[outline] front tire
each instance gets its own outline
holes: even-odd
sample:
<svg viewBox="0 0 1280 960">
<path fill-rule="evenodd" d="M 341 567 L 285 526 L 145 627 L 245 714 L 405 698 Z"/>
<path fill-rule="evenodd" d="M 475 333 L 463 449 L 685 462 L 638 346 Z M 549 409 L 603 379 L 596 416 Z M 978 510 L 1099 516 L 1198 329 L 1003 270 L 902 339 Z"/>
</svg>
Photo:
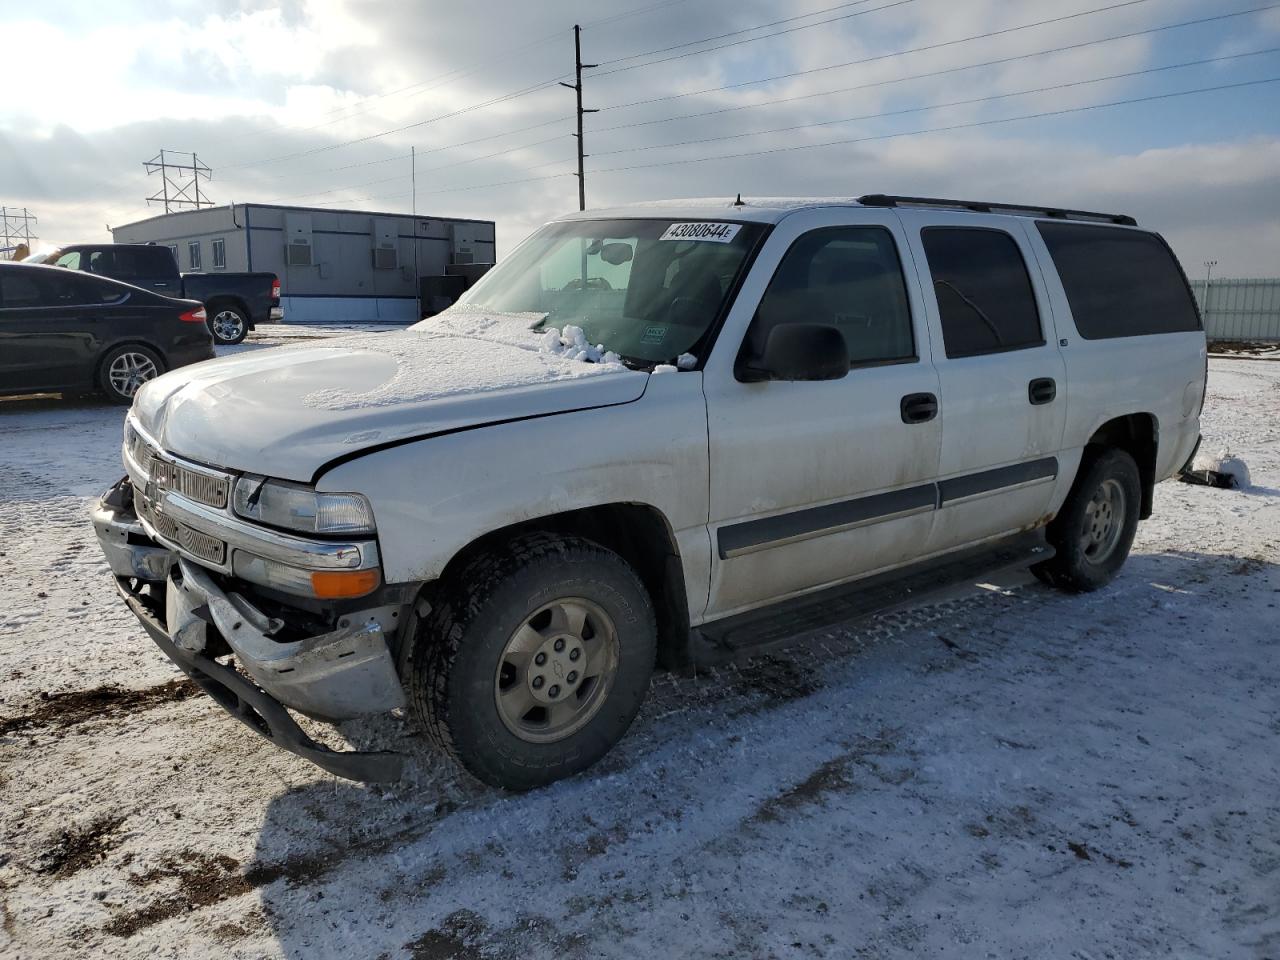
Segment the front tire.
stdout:
<svg viewBox="0 0 1280 960">
<path fill-rule="evenodd" d="M 144 346 L 129 344 L 112 349 L 104 356 L 99 369 L 99 385 L 103 392 L 113 402 L 124 405 L 131 405 L 135 394 L 142 385 L 165 372 L 164 362 L 156 352 Z"/>
<path fill-rule="evenodd" d="M 643 702 L 655 661 L 657 625 L 649 595 L 633 569 L 614 552 L 585 539 L 537 534 L 515 539 L 508 547 L 476 558 L 448 583 L 429 615 L 417 621 L 406 678 L 415 717 L 433 741 L 479 780 L 507 790 L 526 791 L 583 771 L 596 762 L 625 734 Z"/>
<path fill-rule="evenodd" d="M 1087 451 L 1078 477 L 1061 511 L 1049 527 L 1048 538 L 1057 553 L 1052 559 L 1030 568 L 1038 578 L 1049 585 L 1072 592 L 1086 592 L 1098 589 L 1114 579 L 1127 557 L 1136 533 L 1141 505 L 1141 481 L 1136 463 L 1126 451 L 1107 449 L 1092 455 Z"/>
<path fill-rule="evenodd" d="M 248 320 L 244 313 L 236 307 L 228 305 L 220 305 L 209 311 L 207 323 L 217 345 L 233 345 L 241 343 L 246 337 L 249 329 Z"/>
</svg>

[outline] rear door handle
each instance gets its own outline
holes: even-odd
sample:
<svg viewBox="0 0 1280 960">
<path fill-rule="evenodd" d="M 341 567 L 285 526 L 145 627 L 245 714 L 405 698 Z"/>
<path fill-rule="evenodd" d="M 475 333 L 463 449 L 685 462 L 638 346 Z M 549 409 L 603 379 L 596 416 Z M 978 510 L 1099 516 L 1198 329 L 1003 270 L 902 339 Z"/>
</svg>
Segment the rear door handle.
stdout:
<svg viewBox="0 0 1280 960">
<path fill-rule="evenodd" d="M 933 393 L 916 393 L 906 395 L 901 399 L 900 406 L 901 420 L 907 424 L 918 424 L 930 421 L 936 417 L 938 410 L 938 399 Z"/>
<path fill-rule="evenodd" d="M 1030 381 L 1028 389 L 1029 402 L 1033 405 L 1043 405 L 1052 402 L 1056 397 L 1056 381 L 1052 378 L 1038 378 Z"/>
</svg>

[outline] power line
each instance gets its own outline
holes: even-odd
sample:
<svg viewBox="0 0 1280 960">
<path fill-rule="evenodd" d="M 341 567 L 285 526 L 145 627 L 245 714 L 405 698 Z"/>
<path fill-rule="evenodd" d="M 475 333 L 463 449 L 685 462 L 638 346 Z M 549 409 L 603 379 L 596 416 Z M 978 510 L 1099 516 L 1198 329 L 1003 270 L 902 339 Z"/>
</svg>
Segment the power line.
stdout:
<svg viewBox="0 0 1280 960">
<path fill-rule="evenodd" d="M 430 148 L 415 148 L 420 156 L 449 150 L 548 126 L 557 123 L 573 119 L 573 115 L 563 115 L 523 127 L 517 128 L 468 140 L 454 142 Z M 296 171 L 269 176 L 263 179 L 280 179 L 314 175 L 389 163 L 409 158 L 409 154 L 405 153 L 383 158 L 302 172 Z"/>
<path fill-rule="evenodd" d="M 563 139 L 567 134 L 561 134 L 554 137 L 546 138 L 477 157 L 471 157 L 432 167 L 424 168 L 419 172 L 428 173 L 510 154 Z M 406 179 L 410 174 L 403 174 L 312 192 L 286 196 L 272 201 L 263 201 L 272 203 L 326 195 L 342 191 L 367 187 Z M 403 155 L 397 159 L 404 159 Z M 418 172 L 415 166 L 414 171 Z"/>
<path fill-rule="evenodd" d="M 1010 98 L 1054 91 L 1092 84 L 1147 75 L 1176 69 L 1209 64 L 1280 52 L 1280 46 L 1265 49 L 1182 62 L 1088 79 L 1072 81 L 1023 90 L 842 118 L 809 122 L 782 127 L 660 144 L 653 144 L 598 152 L 595 156 L 603 156 L 695 145 L 766 135 L 872 119 L 879 119 L 951 107 L 972 105 Z"/>
<path fill-rule="evenodd" d="M 762 156 L 804 150 L 886 140 L 1061 116 L 1120 106 L 1151 102 L 1226 90 L 1237 89 L 1280 82 L 1280 76 L 1218 85 L 1124 99 L 1055 110 L 899 132 L 850 138 L 815 144 L 797 144 L 761 150 L 707 157 L 696 157 L 597 169 L 591 172 L 601 174 Z M 431 191 L 433 195 L 555 179 L 573 174 L 559 173 L 549 175 L 470 185 Z M 347 199 L 339 202 L 351 203 L 405 197 L 408 193 Z"/>
<path fill-rule="evenodd" d="M 583 30 L 591 29 L 610 24 L 621 20 L 627 19 L 660 9 L 687 2 L 689 0 L 664 0 L 635 10 L 597 19 L 593 21 L 588 21 L 581 24 Z M 561 33 L 556 33 L 555 37 L 560 39 Z"/>
<path fill-rule="evenodd" d="M 626 56 L 602 61 L 601 66 L 625 62 L 645 57 L 727 38 L 768 28 L 849 7 L 863 5 L 871 0 L 852 0 L 837 5 L 812 11 L 808 13 L 794 16 L 729 32 Z"/>
<path fill-rule="evenodd" d="M 603 70 L 595 76 L 601 77 L 690 57 L 772 38 L 864 15 L 913 3 L 916 0 L 892 0 L 892 2 L 815 22 L 760 35 L 756 37 L 750 37 L 694 51 L 690 51 L 663 58 L 617 67 L 611 70 Z M 1147 2 L 1147 0 L 1128 0 L 1129 3 Z"/>
<path fill-rule="evenodd" d="M 469 66 L 465 65 L 435 76 L 383 93 L 360 98 L 355 104 L 349 104 L 326 111 L 325 116 L 333 118 L 307 127 L 289 129 L 288 133 L 303 133 L 348 120 L 368 112 L 366 105 L 414 91 L 417 95 L 460 80 L 489 68 L 495 57 L 506 57 L 562 38 L 562 30 L 539 38 L 500 50 Z M 659 9 L 690 1 L 688 0 L 664 0 L 644 7 L 584 23 L 583 29 L 600 27 Z M 232 163 L 228 167 L 240 166 L 240 163 Z M 276 136 L 282 135 L 286 131 L 277 131 Z"/>
<path fill-rule="evenodd" d="M 419 195 L 429 194 L 430 195 L 452 193 L 499 186 L 503 186 L 550 180 L 564 177 L 575 176 L 570 171 L 552 174 L 486 183 L 447 188 L 430 191 L 418 191 Z M 378 200 L 401 199 L 411 195 L 408 193 L 395 194 L 350 198 L 323 202 L 316 205 L 326 205 L 330 203 L 355 203 Z M 574 157 L 566 157 L 556 162 L 570 162 Z"/>
<path fill-rule="evenodd" d="M 240 168 L 300 158 L 378 139 L 393 134 L 398 133 L 462 115 L 522 97 L 557 85 L 558 79 L 553 78 L 515 91 L 423 120 L 417 121 L 367 135 L 280 156 L 225 165 L 229 168 Z"/>
<path fill-rule="evenodd" d="M 598 133 L 710 116 L 847 93 L 921 79 L 931 78 L 1085 48 L 1099 44 L 1153 34 L 1179 28 L 1228 19 L 1276 7 L 1280 4 L 1273 4 L 1266 7 L 1194 19 L 1031 52 L 883 80 L 871 81 L 843 88 L 730 106 L 704 111 L 597 128 Z"/>
<path fill-rule="evenodd" d="M 873 56 L 819 67 L 692 91 L 610 105 L 602 108 L 602 111 L 626 108 L 751 86 L 863 64 L 915 53 L 924 52 L 1053 24 L 1139 4 L 1150 0 L 1124 0 L 1109 5 L 1021 25 Z M 1242 12 L 1249 13 L 1270 9 L 1280 4 L 1271 4 Z"/>
<path fill-rule="evenodd" d="M 989 126 L 1020 121 L 1053 117 L 1118 106 L 1156 101 L 1192 95 L 1280 82 L 1280 76 L 1275 77 L 1152 95 L 1010 117 L 992 119 L 914 130 L 844 139 L 815 144 L 799 144 L 746 152 L 708 157 L 697 157 L 598 169 L 592 173 L 607 173 L 763 156 L 794 151 L 852 144 Z"/>
</svg>

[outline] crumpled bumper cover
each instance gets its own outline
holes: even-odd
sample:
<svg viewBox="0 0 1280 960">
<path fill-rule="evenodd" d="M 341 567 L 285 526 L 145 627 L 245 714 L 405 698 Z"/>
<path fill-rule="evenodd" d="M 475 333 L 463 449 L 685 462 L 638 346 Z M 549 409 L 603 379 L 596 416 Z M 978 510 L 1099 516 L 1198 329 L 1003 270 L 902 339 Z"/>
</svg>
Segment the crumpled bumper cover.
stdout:
<svg viewBox="0 0 1280 960">
<path fill-rule="evenodd" d="M 220 590 L 211 578 L 132 528 L 138 523 L 117 484 L 94 511 L 94 524 L 123 599 L 159 648 L 206 693 L 238 719 L 279 746 L 335 775 L 358 781 L 395 781 L 401 777 L 404 759 L 400 753 L 335 751 L 307 736 L 281 702 L 326 720 L 386 711 L 403 704 L 403 694 L 382 633 L 372 622 L 293 643 L 276 643 L 265 634 L 273 624 L 243 598 Z M 205 654 L 206 630 L 215 629 L 225 638 L 248 677 Z M 167 584 L 165 609 L 143 589 L 144 582 Z M 280 699 L 262 687 L 273 686 Z"/>
</svg>

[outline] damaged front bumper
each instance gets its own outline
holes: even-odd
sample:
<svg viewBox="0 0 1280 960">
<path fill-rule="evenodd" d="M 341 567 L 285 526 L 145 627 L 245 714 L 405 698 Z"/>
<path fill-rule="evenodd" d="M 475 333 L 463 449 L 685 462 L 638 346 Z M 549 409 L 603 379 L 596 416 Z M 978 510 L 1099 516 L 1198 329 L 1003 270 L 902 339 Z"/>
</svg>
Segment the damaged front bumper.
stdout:
<svg viewBox="0 0 1280 960">
<path fill-rule="evenodd" d="M 242 594 L 223 590 L 209 573 L 152 540 L 133 512 L 124 481 L 109 491 L 93 512 L 94 527 L 123 599 L 161 650 L 210 696 L 249 727 L 285 749 L 339 776 L 360 781 L 399 780 L 404 757 L 392 752 L 336 752 L 308 737 L 289 714 L 286 706 L 320 719 L 336 720 L 389 711 L 405 702 L 382 622 L 395 616 L 389 607 L 342 616 L 334 630 L 286 643 L 273 638 L 286 624 L 262 612 Z M 214 659 L 223 641 L 245 674 Z"/>
</svg>

